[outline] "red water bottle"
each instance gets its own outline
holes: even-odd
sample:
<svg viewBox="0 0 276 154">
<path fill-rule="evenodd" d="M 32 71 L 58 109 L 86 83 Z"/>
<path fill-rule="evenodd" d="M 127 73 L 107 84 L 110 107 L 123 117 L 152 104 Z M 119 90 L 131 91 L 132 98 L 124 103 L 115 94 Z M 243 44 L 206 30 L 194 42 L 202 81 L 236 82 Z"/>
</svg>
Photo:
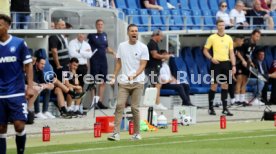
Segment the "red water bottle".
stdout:
<svg viewBox="0 0 276 154">
<path fill-rule="evenodd" d="M 43 142 L 49 142 L 50 140 L 50 127 L 48 126 L 44 126 L 42 132 L 42 138 Z"/>
<path fill-rule="evenodd" d="M 276 128 L 276 112 L 274 115 L 274 125 Z"/>
<path fill-rule="evenodd" d="M 177 119 L 173 119 L 172 122 L 172 131 L 173 133 L 178 132 L 178 124 Z"/>
<path fill-rule="evenodd" d="M 101 137 L 101 123 L 95 123 L 94 126 L 94 137 L 97 138 Z"/>
<path fill-rule="evenodd" d="M 222 115 L 220 118 L 220 128 L 222 129 L 226 129 L 226 116 Z"/>
<path fill-rule="evenodd" d="M 129 135 L 133 135 L 134 133 L 134 125 L 133 121 L 129 121 Z"/>
</svg>

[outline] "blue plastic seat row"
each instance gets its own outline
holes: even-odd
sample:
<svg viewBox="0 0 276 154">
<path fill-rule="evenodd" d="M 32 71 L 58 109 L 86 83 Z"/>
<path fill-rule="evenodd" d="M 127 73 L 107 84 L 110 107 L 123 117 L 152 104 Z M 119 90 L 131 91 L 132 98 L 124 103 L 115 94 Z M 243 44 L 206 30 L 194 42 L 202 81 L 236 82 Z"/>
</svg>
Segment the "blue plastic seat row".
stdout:
<svg viewBox="0 0 276 154">
<path fill-rule="evenodd" d="M 167 3 L 168 2 L 175 7 L 175 9 L 194 10 L 208 10 L 212 8 L 212 9 L 217 10 L 219 9 L 219 1 L 221 0 L 157 0 L 157 4 L 163 7 L 163 9 L 169 9 Z M 140 9 L 142 8 L 140 2 L 141 1 L 133 0 L 115 0 L 115 4 L 117 8 L 123 8 Z M 227 0 L 228 5 L 228 9 L 230 9 L 234 8 L 235 4 L 235 0 Z"/>
<path fill-rule="evenodd" d="M 133 23 L 138 25 L 138 26 L 144 28 L 141 30 L 140 28 L 140 31 L 144 31 L 148 30 L 149 20 L 149 18 L 152 26 L 152 29 L 171 30 L 195 29 L 201 29 L 204 24 L 204 29 L 214 29 L 215 27 L 214 19 L 211 15 L 211 11 L 206 11 L 202 12 L 199 10 L 190 11 L 184 10 L 162 10 L 164 11 L 153 10 L 139 9 L 141 10 L 131 9 L 125 9 L 124 11 L 128 18 L 129 23 Z"/>
</svg>

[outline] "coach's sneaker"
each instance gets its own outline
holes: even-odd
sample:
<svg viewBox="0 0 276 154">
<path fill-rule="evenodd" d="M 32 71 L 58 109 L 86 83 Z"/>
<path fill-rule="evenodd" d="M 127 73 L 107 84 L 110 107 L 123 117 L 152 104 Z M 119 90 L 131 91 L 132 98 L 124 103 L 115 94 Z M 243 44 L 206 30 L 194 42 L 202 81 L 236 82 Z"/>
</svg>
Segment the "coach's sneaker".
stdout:
<svg viewBox="0 0 276 154">
<path fill-rule="evenodd" d="M 51 114 L 51 113 L 47 111 L 48 112 L 44 112 L 44 114 L 47 118 L 52 119 L 56 118 L 55 117 L 55 116 Z"/>
<path fill-rule="evenodd" d="M 135 141 L 136 140 L 141 140 L 142 138 L 140 134 L 134 134 L 131 139 L 131 140 Z"/>
<path fill-rule="evenodd" d="M 35 113 L 35 117 L 39 119 L 47 119 L 47 117 L 45 115 L 40 112 L 36 114 Z"/>
<path fill-rule="evenodd" d="M 113 133 L 112 135 L 108 137 L 108 140 L 113 141 L 119 141 L 120 139 L 119 133 Z"/>
</svg>

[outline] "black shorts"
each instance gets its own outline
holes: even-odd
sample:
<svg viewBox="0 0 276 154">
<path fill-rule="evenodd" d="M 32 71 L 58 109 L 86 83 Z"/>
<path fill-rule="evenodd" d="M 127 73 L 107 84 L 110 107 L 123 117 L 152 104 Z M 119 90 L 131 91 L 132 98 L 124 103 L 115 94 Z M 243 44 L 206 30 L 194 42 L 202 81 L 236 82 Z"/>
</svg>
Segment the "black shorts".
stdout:
<svg viewBox="0 0 276 154">
<path fill-rule="evenodd" d="M 231 69 L 231 65 L 230 61 L 222 61 L 220 62 L 218 63 L 220 64 L 213 64 L 212 62 L 211 67 L 211 83 L 217 83 L 222 84 L 229 83 L 229 73 L 232 68 Z"/>
<path fill-rule="evenodd" d="M 100 83 L 105 82 L 107 81 L 108 67 L 107 62 L 105 61 L 100 62 L 96 61 L 94 61 L 90 63 L 90 74 L 92 74 L 94 78 L 94 80 L 96 83 Z"/>
<path fill-rule="evenodd" d="M 236 68 L 236 75 L 244 75 L 248 77 L 250 73 L 248 69 L 248 68 L 245 67 L 241 64 L 243 63 L 241 63 L 237 65 Z"/>
</svg>

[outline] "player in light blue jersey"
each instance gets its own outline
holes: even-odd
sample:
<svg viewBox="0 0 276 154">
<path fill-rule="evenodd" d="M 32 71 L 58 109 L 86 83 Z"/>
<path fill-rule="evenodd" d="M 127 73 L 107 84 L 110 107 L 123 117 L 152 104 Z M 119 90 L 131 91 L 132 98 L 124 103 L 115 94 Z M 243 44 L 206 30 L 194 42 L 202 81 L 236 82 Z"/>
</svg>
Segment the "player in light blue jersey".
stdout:
<svg viewBox="0 0 276 154">
<path fill-rule="evenodd" d="M 11 24 L 11 18 L 5 15 L 0 14 L 0 73 L 1 71 L 0 80 L 0 154 L 6 154 L 6 139 L 7 127 L 8 121 L 12 121 L 16 132 L 16 137 L 17 153 L 22 154 L 24 153 L 26 138 L 25 127 L 25 123 L 27 119 L 27 104 L 26 99 L 30 98 L 33 94 L 33 74 L 32 59 L 26 44 L 24 40 L 8 34 L 8 30 Z M 28 83 L 26 92 L 25 89 L 25 72 L 26 74 L 26 79 Z"/>
</svg>

